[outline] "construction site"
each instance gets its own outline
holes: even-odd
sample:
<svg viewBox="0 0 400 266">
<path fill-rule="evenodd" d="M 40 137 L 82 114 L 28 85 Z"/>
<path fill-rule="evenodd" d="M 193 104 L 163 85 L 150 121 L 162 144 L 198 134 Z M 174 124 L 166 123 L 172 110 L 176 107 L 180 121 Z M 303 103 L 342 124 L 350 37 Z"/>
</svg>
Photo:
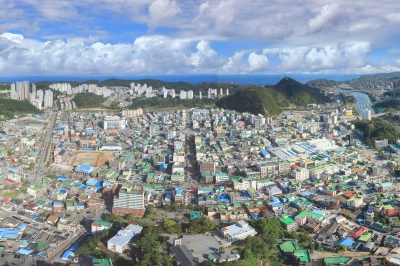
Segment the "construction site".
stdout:
<svg viewBox="0 0 400 266">
<path fill-rule="evenodd" d="M 85 165 L 89 165 L 94 166 L 95 169 L 97 169 L 104 165 L 110 161 L 114 158 L 114 152 L 102 151 L 75 151 L 72 157 L 71 157 L 67 160 L 67 164 L 73 167 L 84 164 Z"/>
</svg>

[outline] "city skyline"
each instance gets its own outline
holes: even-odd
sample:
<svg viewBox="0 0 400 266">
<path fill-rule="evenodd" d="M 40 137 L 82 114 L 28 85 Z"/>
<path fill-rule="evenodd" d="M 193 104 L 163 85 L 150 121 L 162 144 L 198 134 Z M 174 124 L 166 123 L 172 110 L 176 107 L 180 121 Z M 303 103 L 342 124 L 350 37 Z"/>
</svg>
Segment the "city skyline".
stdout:
<svg viewBox="0 0 400 266">
<path fill-rule="evenodd" d="M 209 74 L 306 73 L 336 73 L 361 74 L 400 71 L 400 61 L 399 30 L 397 26 L 400 21 L 400 3 L 385 0 L 377 2 L 323 1 L 307 1 L 301 2 L 289 0 L 266 3 L 262 1 L 204 1 L 148 0 L 132 1 L 125 0 L 113 1 L 51 1 L 25 0 L 17 1 L 3 0 L 0 22 L 0 70 L 3 76 L 33 75 L 40 76 L 61 75 L 66 76 L 176 74 Z"/>
</svg>

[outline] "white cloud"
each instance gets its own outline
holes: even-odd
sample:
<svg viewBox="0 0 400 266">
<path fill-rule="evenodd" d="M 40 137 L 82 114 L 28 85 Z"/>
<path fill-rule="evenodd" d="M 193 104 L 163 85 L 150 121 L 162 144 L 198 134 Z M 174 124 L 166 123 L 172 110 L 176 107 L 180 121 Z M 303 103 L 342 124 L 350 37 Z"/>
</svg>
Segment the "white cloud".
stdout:
<svg viewBox="0 0 400 266">
<path fill-rule="evenodd" d="M 150 19 L 149 24 L 151 27 L 168 25 L 168 21 L 170 24 L 172 20 L 176 17 L 175 16 L 182 12 L 180 8 L 175 0 L 155 0 L 149 7 L 149 11 Z"/>
<path fill-rule="evenodd" d="M 316 32 L 321 30 L 331 28 L 337 20 L 339 17 L 340 19 L 341 11 L 339 5 L 335 3 L 331 3 L 322 7 L 321 12 L 318 14 L 313 18 L 308 21 L 308 24 L 312 32 Z"/>
<path fill-rule="evenodd" d="M 265 0 L 96 0 L 19 0 L 0 0 L 0 34 L 7 32 L 19 33 L 23 38 L 11 35 L 2 37 L 0 43 L 0 60 L 4 66 L 0 69 L 9 73 L 79 73 L 170 73 L 246 73 L 251 71 L 300 72 L 312 72 L 329 71 L 336 72 L 367 71 L 367 64 L 376 69 L 384 69 L 382 60 L 371 61 L 367 56 L 377 50 L 390 50 L 387 56 L 396 56 L 400 32 L 400 12 L 400 1 L 386 0 L 375 1 L 321 0 L 311 0 L 305 1 L 291 0 L 269 1 L 266 5 Z M 386 58 L 389 66 L 398 67 L 392 59 Z M 171 33 L 169 37 L 163 36 L 166 26 Z M 229 43 L 229 49 L 221 48 L 223 42 Z M 263 55 L 254 53 L 263 49 Z M 220 42 L 218 46 L 213 45 L 216 41 Z M 262 65 L 269 68 L 258 68 Z"/>
<path fill-rule="evenodd" d="M 254 52 L 253 52 L 249 54 L 248 59 L 249 68 L 250 72 L 258 72 L 267 70 L 269 62 L 267 56 L 260 54 L 262 55 L 259 55 Z"/>
<path fill-rule="evenodd" d="M 229 73 L 233 73 L 237 72 L 238 73 L 242 73 L 244 72 L 244 68 L 242 60 L 245 53 L 243 51 L 241 52 L 236 52 L 233 56 L 229 58 L 227 63 L 222 67 L 222 72 Z"/>
<path fill-rule="evenodd" d="M 278 68 L 278 72 L 313 72 L 330 71 L 338 73 L 347 69 L 353 69 L 364 66 L 369 62 L 367 55 L 370 50 L 370 43 L 361 43 L 349 44 L 346 43 L 342 44 L 337 44 L 336 46 L 314 47 L 302 47 L 278 49 L 265 49 L 263 53 L 273 55 L 277 54 L 281 60 L 281 64 Z"/>
</svg>

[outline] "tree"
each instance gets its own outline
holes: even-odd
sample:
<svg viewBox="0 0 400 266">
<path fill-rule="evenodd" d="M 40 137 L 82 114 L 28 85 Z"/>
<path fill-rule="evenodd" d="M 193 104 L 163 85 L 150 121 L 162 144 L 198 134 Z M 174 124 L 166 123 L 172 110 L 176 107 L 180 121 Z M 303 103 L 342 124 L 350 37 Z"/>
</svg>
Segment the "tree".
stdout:
<svg viewBox="0 0 400 266">
<path fill-rule="evenodd" d="M 209 231 L 214 229 L 215 228 L 215 224 L 213 222 L 206 218 L 204 218 L 203 222 L 203 226 Z"/>
<path fill-rule="evenodd" d="M 165 229 L 167 229 L 175 225 L 175 221 L 174 221 L 171 219 L 165 219 L 164 221 L 164 225 L 163 225 Z"/>
<path fill-rule="evenodd" d="M 128 215 L 124 218 L 128 221 L 133 221 L 137 219 L 138 217 L 133 214 L 130 214 Z"/>
<path fill-rule="evenodd" d="M 341 244 L 337 246 L 337 250 L 339 254 L 341 254 L 347 250 L 347 247 L 344 245 Z"/>
</svg>

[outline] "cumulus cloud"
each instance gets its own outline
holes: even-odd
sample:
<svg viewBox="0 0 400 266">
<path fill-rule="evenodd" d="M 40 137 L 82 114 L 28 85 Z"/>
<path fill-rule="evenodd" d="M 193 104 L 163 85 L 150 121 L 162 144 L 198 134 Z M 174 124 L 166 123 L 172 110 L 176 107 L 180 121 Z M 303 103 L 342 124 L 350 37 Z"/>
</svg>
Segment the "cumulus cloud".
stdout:
<svg viewBox="0 0 400 266">
<path fill-rule="evenodd" d="M 267 56 L 260 54 L 262 55 L 259 55 L 254 52 L 251 52 L 248 57 L 248 61 L 250 72 L 255 72 L 264 71 L 268 69 L 268 66 L 269 62 Z"/>
<path fill-rule="evenodd" d="M 222 72 L 227 73 L 236 73 L 234 72 L 240 73 L 244 72 L 244 66 L 242 61 L 245 53 L 242 51 L 240 52 L 235 52 L 235 54 L 231 57 L 229 57 L 228 61 L 222 68 Z"/>
<path fill-rule="evenodd" d="M 234 74 L 244 69 L 248 72 L 263 70 L 268 63 L 268 59 L 264 55 L 250 54 L 247 68 L 240 61 L 245 52 L 237 53 L 231 58 L 221 56 L 212 48 L 210 42 L 203 40 L 197 42 L 189 39 L 176 39 L 161 35 L 145 36 L 137 38 L 132 44 L 109 44 L 96 41 L 87 45 L 81 42 L 56 40 L 44 42 L 28 38 L 18 34 L 5 33 L 0 36 L 0 71 L 4 76 L 23 75 L 123 75 L 133 74 L 188 73 L 218 73 L 228 69 Z M 191 52 L 194 46 L 197 52 Z"/>
<path fill-rule="evenodd" d="M 313 18 L 308 21 L 308 25 L 311 31 L 315 32 L 319 31 L 323 29 L 331 28 L 334 24 L 340 17 L 341 11 L 338 4 L 334 3 L 332 3 L 327 5 L 323 6 L 319 14 L 318 14 Z"/>
<path fill-rule="evenodd" d="M 368 63 L 368 59 L 367 55 L 370 50 L 370 43 L 361 43 L 349 44 L 345 43 L 343 44 L 337 44 L 336 46 L 314 47 L 301 47 L 278 49 L 265 49 L 263 53 L 273 55 L 278 55 L 281 60 L 281 64 L 278 68 L 278 71 L 283 72 L 318 72 L 327 70 L 337 73 L 347 69 L 353 69 L 364 66 Z"/>
<path fill-rule="evenodd" d="M 169 20 L 172 20 L 177 14 L 181 13 L 181 9 L 180 8 L 175 0 L 155 0 L 149 7 L 149 12 L 150 18 L 149 25 L 153 27 L 157 26 L 161 26 L 168 25 Z M 163 24 L 166 23 L 168 24 Z"/>
</svg>

